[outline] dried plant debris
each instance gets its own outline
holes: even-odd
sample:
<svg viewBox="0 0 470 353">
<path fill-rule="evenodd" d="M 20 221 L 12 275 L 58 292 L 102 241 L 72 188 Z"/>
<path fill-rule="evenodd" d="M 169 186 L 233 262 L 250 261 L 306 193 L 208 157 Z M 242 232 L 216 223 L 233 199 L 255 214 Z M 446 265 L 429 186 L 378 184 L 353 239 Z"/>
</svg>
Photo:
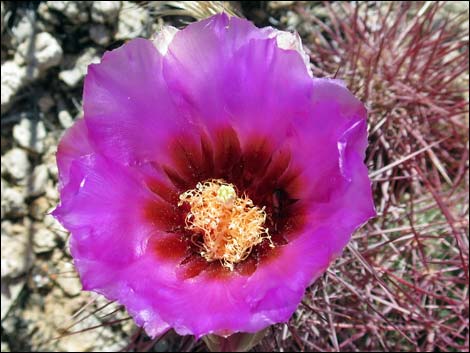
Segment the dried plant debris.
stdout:
<svg viewBox="0 0 470 353">
<path fill-rule="evenodd" d="M 147 2 L 143 2 L 143 6 L 149 9 L 154 16 L 184 16 L 199 20 L 204 19 L 216 14 L 224 12 L 232 16 L 236 16 L 240 17 L 241 13 L 235 2 L 225 1 L 160 1 L 156 2 L 151 1 Z"/>
</svg>

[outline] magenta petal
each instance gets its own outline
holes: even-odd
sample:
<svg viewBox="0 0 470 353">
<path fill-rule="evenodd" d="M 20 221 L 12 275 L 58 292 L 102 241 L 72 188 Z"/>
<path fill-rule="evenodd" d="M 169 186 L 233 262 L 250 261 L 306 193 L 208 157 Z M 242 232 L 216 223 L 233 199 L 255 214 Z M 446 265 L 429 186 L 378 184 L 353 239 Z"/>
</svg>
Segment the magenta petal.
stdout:
<svg viewBox="0 0 470 353">
<path fill-rule="evenodd" d="M 258 135 L 268 134 L 271 139 L 274 133 L 282 139 L 289 132 L 289 126 L 294 118 L 303 115 L 308 107 L 312 89 L 312 82 L 301 56 L 297 51 L 279 49 L 275 39 L 268 39 L 268 33 L 260 30 L 247 21 L 222 15 L 218 15 L 191 25 L 177 33 L 170 45 L 168 54 L 164 58 L 164 76 L 178 103 L 190 113 L 191 119 L 211 131 L 217 128 L 230 126 L 236 130 L 241 138 L 254 133 Z M 194 55 L 186 55 L 189 51 Z"/>
<path fill-rule="evenodd" d="M 213 85 L 214 71 L 224 64 L 224 61 L 231 58 L 234 52 L 247 43 L 252 39 L 259 39 L 268 38 L 268 34 L 265 34 L 248 21 L 240 19 L 234 17 L 230 18 L 225 14 L 219 14 L 205 20 L 190 24 L 185 28 L 177 33 L 170 44 L 168 53 L 165 58 L 167 62 L 167 68 L 171 83 L 175 86 L 183 86 L 195 93 L 205 81 L 208 86 Z"/>
<path fill-rule="evenodd" d="M 172 267 L 164 262 L 159 262 L 159 266 L 155 265 L 155 259 L 149 254 L 122 275 L 124 281 L 129 281 L 133 293 L 140 293 L 142 301 L 146 299 L 146 304 L 137 309 L 134 302 L 130 302 L 126 307 L 138 312 L 143 310 L 158 317 L 157 326 L 161 320 L 166 322 L 180 334 L 193 334 L 199 336 L 210 333 L 225 334 L 241 331 L 246 332 L 255 332 L 271 324 L 288 320 L 303 295 L 305 288 L 311 281 L 325 270 L 332 258 L 332 250 L 323 237 L 330 236 L 329 231 L 319 230 L 315 234 L 301 235 L 291 244 L 281 249 L 279 256 L 264 265 L 250 277 L 238 275 L 226 280 L 217 280 L 204 276 L 197 277 L 183 282 L 173 274 Z M 154 321 L 150 318 L 146 325 L 151 327 Z"/>
<path fill-rule="evenodd" d="M 322 232 L 329 232 L 324 241 L 331 244 L 331 256 L 337 256 L 350 238 L 352 232 L 369 219 L 375 215 L 371 186 L 367 169 L 363 162 L 367 145 L 367 133 L 366 112 L 364 106 L 343 86 L 337 81 L 322 79 L 315 79 L 313 99 L 312 118 L 299 125 L 296 142 L 299 144 L 296 150 L 302 165 L 302 178 L 309 181 L 303 188 L 292 193 L 298 192 L 308 206 L 314 221 L 312 229 L 323 229 Z"/>
<path fill-rule="evenodd" d="M 88 133 L 84 119 L 78 119 L 75 123 L 65 134 L 62 138 L 58 147 L 57 155 L 57 159 L 59 174 L 59 180 L 63 186 L 68 183 L 71 165 L 74 160 L 94 152 L 90 144 Z"/>
<path fill-rule="evenodd" d="M 71 251 L 77 261 L 93 261 L 97 264 L 108 264 L 121 266 L 134 260 L 143 253 L 148 238 L 153 229 L 151 225 L 146 221 L 142 211 L 145 204 L 151 200 L 153 196 L 121 166 L 96 154 L 91 154 L 75 159 L 71 165 L 69 182 L 61 190 L 62 202 L 54 212 L 54 216 L 58 218 L 64 226 L 72 232 Z M 85 275 L 83 279 L 85 283 L 88 279 Z"/>
<path fill-rule="evenodd" d="M 99 152 L 120 163 L 129 163 L 145 160 L 154 160 L 158 156 L 172 134 L 186 128 L 187 123 L 172 102 L 171 95 L 163 79 L 162 70 L 162 60 L 161 56 L 150 40 L 136 39 L 126 43 L 123 47 L 106 53 L 100 64 L 90 65 L 85 81 L 84 96 L 84 109 L 85 119 L 90 135 Z"/>
<path fill-rule="evenodd" d="M 247 44 L 240 48 L 229 61 L 225 70 L 222 83 L 225 88 L 219 98 L 224 104 L 224 110 L 232 126 L 243 136 L 268 136 L 271 142 L 285 142 L 292 134 L 295 121 L 308 118 L 312 93 L 312 81 L 309 76 L 299 54 L 294 51 L 288 51 L 278 48 L 274 40 L 252 40 Z"/>
</svg>

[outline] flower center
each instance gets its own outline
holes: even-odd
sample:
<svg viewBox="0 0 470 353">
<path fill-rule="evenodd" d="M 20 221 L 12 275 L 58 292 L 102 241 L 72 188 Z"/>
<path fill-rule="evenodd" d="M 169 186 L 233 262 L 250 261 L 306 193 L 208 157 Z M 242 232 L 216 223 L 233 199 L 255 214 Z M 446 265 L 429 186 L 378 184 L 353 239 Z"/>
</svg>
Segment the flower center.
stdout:
<svg viewBox="0 0 470 353">
<path fill-rule="evenodd" d="M 223 266 L 233 270 L 235 264 L 246 259 L 254 246 L 261 243 L 264 239 L 268 239 L 272 248 L 273 246 L 267 228 L 263 227 L 266 220 L 265 208 L 254 206 L 252 200 L 245 195 L 238 197 L 235 186 L 218 179 L 214 179 L 202 183 L 198 183 L 196 187 L 180 194 L 178 207 L 188 202 L 190 209 L 186 217 L 186 229 L 201 234 L 203 238 L 203 243 L 197 243 L 201 250 L 200 254 L 209 262 L 219 260 Z"/>
</svg>

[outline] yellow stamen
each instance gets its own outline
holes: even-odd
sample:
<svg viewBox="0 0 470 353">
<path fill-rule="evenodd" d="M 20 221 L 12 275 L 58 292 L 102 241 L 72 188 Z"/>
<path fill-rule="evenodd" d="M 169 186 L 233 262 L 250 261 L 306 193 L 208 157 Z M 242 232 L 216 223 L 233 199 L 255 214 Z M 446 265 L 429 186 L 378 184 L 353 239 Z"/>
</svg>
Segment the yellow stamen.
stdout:
<svg viewBox="0 0 470 353">
<path fill-rule="evenodd" d="M 186 229 L 200 233 L 203 237 L 203 244 L 198 244 L 201 248 L 201 254 L 208 262 L 217 260 L 221 261 L 222 265 L 232 270 L 235 264 L 244 260 L 248 257 L 253 247 L 266 239 L 270 241 L 270 246 L 274 246 L 268 233 L 268 229 L 263 226 L 266 220 L 266 213 L 264 209 L 253 205 L 252 200 L 245 195 L 238 197 L 234 186 L 219 179 L 214 179 L 202 183 L 198 183 L 195 189 L 189 190 L 180 195 L 179 207 L 187 202 L 192 208 L 186 217 Z"/>
</svg>

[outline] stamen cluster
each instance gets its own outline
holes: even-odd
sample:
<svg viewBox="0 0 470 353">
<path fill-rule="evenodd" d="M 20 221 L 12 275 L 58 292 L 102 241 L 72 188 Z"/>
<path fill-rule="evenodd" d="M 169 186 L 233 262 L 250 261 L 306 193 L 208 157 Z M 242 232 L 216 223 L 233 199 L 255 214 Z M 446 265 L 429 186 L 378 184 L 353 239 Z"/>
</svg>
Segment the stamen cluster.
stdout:
<svg viewBox="0 0 470 353">
<path fill-rule="evenodd" d="M 235 264 L 244 260 L 249 256 L 253 247 L 266 239 L 272 244 L 267 228 L 263 227 L 266 220 L 266 213 L 264 209 L 254 205 L 251 199 L 245 195 L 238 197 L 234 186 L 218 179 L 214 179 L 202 183 L 198 183 L 195 189 L 189 190 L 180 195 L 179 207 L 187 202 L 191 208 L 186 217 L 186 228 L 191 231 L 202 235 L 204 241 L 197 244 L 201 249 L 201 255 L 209 262 L 219 260 L 223 266 L 233 270 Z"/>
</svg>

